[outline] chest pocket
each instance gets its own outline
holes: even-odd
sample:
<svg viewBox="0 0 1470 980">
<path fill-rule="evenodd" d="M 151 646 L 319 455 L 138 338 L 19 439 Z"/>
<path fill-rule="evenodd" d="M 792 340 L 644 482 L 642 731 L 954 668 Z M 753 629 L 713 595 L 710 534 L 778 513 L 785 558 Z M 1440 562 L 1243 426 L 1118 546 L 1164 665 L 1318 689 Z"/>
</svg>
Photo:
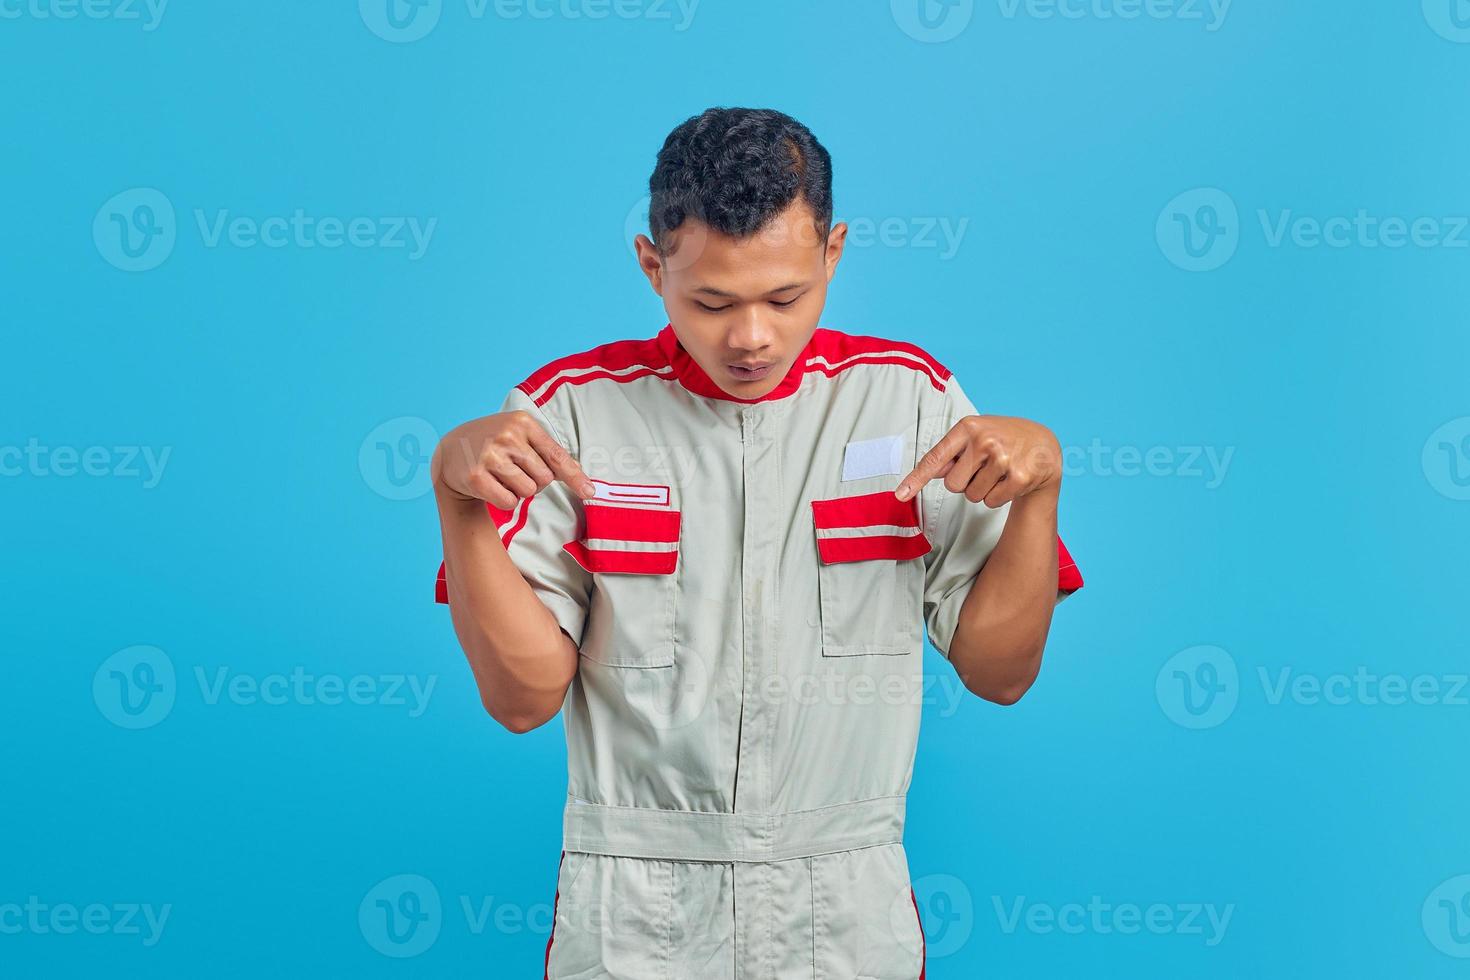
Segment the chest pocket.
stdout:
<svg viewBox="0 0 1470 980">
<path fill-rule="evenodd" d="M 889 489 L 879 492 L 812 501 L 815 535 L 819 561 L 818 582 L 823 656 L 847 656 L 873 654 L 904 655 L 921 649 L 921 600 L 924 564 L 919 559 L 932 548 L 920 525 L 916 497 L 901 503 Z"/>
<path fill-rule="evenodd" d="M 581 537 L 563 546 L 583 568 L 594 574 L 594 589 L 580 653 L 589 659 L 608 666 L 650 668 L 674 665 L 675 582 L 680 538 L 680 511 L 666 507 L 639 507 L 589 500 L 584 507 L 585 529 Z"/>
</svg>

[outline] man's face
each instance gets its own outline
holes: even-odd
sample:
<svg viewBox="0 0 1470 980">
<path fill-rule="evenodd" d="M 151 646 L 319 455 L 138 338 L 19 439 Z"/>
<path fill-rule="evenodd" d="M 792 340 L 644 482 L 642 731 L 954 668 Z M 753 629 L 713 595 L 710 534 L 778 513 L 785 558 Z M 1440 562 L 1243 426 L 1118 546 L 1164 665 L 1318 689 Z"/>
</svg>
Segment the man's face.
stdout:
<svg viewBox="0 0 1470 980">
<path fill-rule="evenodd" d="M 647 236 L 639 235 L 636 242 L 640 265 L 664 303 L 672 329 L 691 357 L 723 391 L 738 398 L 753 399 L 768 393 L 780 383 L 817 327 L 827 290 L 843 248 L 847 227 L 840 223 L 821 237 L 809 207 L 800 198 L 748 239 L 731 238 L 690 217 L 673 233 L 670 254 L 660 255 Z"/>
</svg>

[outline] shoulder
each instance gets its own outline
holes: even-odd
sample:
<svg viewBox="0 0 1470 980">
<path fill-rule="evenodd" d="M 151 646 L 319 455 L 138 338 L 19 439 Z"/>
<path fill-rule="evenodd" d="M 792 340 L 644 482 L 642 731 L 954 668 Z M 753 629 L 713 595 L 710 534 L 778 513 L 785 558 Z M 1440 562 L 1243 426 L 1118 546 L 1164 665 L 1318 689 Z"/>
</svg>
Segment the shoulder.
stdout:
<svg viewBox="0 0 1470 980">
<path fill-rule="evenodd" d="M 911 373 L 915 380 L 926 381 L 930 387 L 942 392 L 949 384 L 953 372 L 922 347 L 911 342 L 868 335 L 851 334 L 827 328 L 818 328 L 812 337 L 808 369 L 834 377 L 854 367 L 871 366 Z"/>
<path fill-rule="evenodd" d="M 538 406 L 545 406 L 558 392 L 599 381 L 616 384 L 653 374 L 666 375 L 671 371 L 667 357 L 655 339 L 612 341 L 587 350 L 557 358 L 535 370 L 515 387 L 526 395 Z"/>
</svg>

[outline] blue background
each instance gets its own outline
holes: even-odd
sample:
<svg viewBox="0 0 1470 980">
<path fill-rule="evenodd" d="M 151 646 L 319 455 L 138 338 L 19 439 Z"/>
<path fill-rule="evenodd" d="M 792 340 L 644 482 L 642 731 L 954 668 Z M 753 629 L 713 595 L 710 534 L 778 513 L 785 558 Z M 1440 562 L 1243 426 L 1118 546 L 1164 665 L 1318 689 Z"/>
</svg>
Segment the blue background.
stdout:
<svg viewBox="0 0 1470 980">
<path fill-rule="evenodd" d="M 915 765 L 907 845 L 932 944 L 928 976 L 1454 976 L 1470 970 L 1466 753 L 1465 612 L 1470 414 L 1470 236 L 1451 219 L 1470 213 L 1470 44 L 1443 4 L 1234 3 L 1212 31 L 1209 8 L 1125 20 L 1101 0 L 1069 18 L 999 0 L 955 7 L 926 34 L 912 4 L 703 0 L 686 26 L 679 8 L 641 0 L 595 20 L 572 0 L 547 18 L 499 15 L 447 0 L 423 38 L 404 42 L 371 3 L 170 4 L 160 21 L 55 16 L 64 0 L 27 0 L 0 19 L 3 401 L 6 678 L 0 699 L 7 748 L 0 806 L 0 974 L 539 976 L 556 871 L 565 770 L 561 721 L 517 738 L 485 716 L 443 608 L 430 601 L 439 530 L 412 439 L 495 409 L 509 386 L 549 359 L 614 338 L 651 336 L 665 321 L 627 246 L 653 158 L 669 128 L 711 104 L 777 106 L 807 123 L 835 156 L 838 217 L 898 223 L 847 250 L 823 324 L 919 342 L 956 371 L 982 410 L 1041 418 L 1073 449 L 1158 451 L 1152 473 L 1071 452 L 1061 526 L 1089 584 L 1059 609 L 1041 679 L 1018 706 L 930 704 Z M 209 245 L 194 217 L 293 215 L 437 220 L 427 248 Z M 1014 904 L 1054 909 L 1100 903 L 1231 908 L 1223 938 L 1202 932 L 1005 927 Z M 209 696 L 219 671 L 257 681 L 300 668 L 315 677 L 408 677 L 436 685 L 422 714 L 374 679 L 367 704 Z M 1273 241 L 1259 218 L 1355 216 L 1433 218 L 1461 247 L 1385 246 L 1366 232 L 1337 247 Z M 3 911 L 33 896 L 46 905 L 171 906 L 163 935 L 39 931 Z M 1435 703 L 1390 705 L 1355 688 L 1341 705 L 1272 694 L 1282 671 L 1323 681 L 1360 670 L 1437 682 Z M 422 875 L 441 899 L 433 942 L 400 949 L 373 924 L 380 881 Z M 175 212 L 173 250 L 155 239 L 156 268 L 130 272 L 112 221 L 137 215 L 137 188 L 156 188 Z M 133 730 L 116 676 L 148 680 L 113 655 L 139 645 L 157 680 L 172 667 L 174 700 Z M 71 474 L 63 460 L 16 464 L 29 441 L 45 449 L 105 447 L 108 475 Z M 171 452 L 160 480 L 128 475 L 127 446 Z M 926 219 L 966 225 L 957 251 L 923 244 Z M 1222 477 L 1188 458 L 1191 446 L 1231 455 Z M 927 669 L 951 682 L 950 668 L 930 649 Z"/>
</svg>

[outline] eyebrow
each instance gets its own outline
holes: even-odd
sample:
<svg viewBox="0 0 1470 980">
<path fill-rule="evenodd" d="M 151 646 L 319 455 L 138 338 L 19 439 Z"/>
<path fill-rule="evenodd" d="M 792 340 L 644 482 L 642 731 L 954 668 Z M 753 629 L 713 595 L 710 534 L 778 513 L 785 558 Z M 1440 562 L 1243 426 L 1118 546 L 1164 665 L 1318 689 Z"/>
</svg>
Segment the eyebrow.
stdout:
<svg viewBox="0 0 1470 980">
<path fill-rule="evenodd" d="M 735 299 L 740 298 L 734 294 L 708 286 L 701 286 L 696 288 L 694 292 L 726 299 Z M 766 295 L 783 292 L 806 285 L 802 282 L 793 282 L 767 291 Z"/>
</svg>

